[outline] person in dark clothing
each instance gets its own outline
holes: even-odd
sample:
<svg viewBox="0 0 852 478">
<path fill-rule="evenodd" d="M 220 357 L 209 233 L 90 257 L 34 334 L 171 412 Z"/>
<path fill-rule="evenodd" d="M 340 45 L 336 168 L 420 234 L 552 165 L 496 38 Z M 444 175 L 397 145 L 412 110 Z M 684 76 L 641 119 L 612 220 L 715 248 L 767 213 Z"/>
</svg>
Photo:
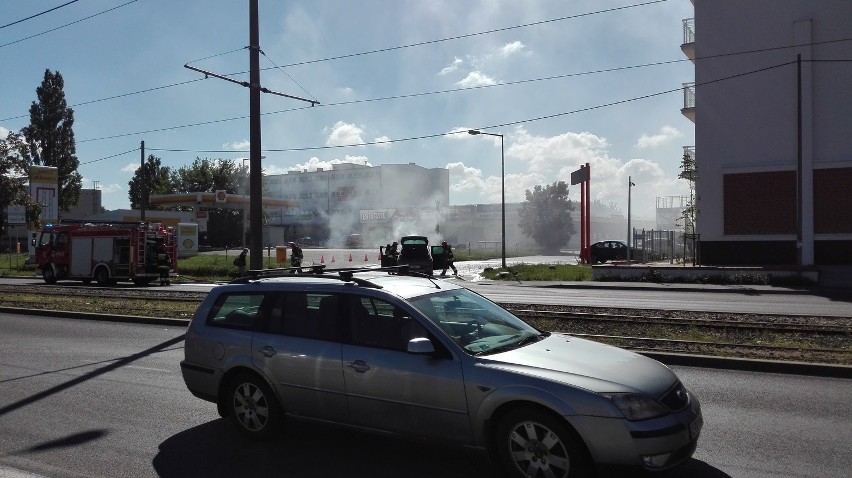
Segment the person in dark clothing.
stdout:
<svg viewBox="0 0 852 478">
<path fill-rule="evenodd" d="M 157 267 L 159 274 L 159 285 L 170 285 L 170 279 L 169 275 L 170 269 L 168 253 L 165 244 L 160 244 L 158 251 L 157 258 Z"/>
<path fill-rule="evenodd" d="M 246 275 L 246 267 L 247 263 L 246 256 L 249 251 L 249 248 L 244 248 L 237 258 L 235 258 L 233 264 L 238 267 L 238 276 L 242 277 Z"/>
<path fill-rule="evenodd" d="M 457 270 L 453 263 L 454 259 L 452 248 L 446 241 L 442 241 L 442 246 L 445 252 L 445 267 L 440 275 L 446 275 L 447 268 L 451 268 L 453 271 L 453 275 L 457 276 L 458 274 Z"/>
<path fill-rule="evenodd" d="M 303 259 L 303 252 L 299 245 L 294 242 L 290 242 L 291 252 L 291 258 L 290 256 L 291 267 L 301 267 Z"/>
</svg>

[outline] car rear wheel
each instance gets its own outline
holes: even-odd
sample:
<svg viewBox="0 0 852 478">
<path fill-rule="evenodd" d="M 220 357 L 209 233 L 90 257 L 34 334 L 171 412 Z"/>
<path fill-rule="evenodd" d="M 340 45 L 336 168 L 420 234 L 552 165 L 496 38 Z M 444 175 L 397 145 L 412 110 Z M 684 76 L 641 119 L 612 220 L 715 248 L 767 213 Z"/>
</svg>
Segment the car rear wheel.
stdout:
<svg viewBox="0 0 852 478">
<path fill-rule="evenodd" d="M 253 438 L 264 439 L 271 437 L 276 433 L 283 418 L 283 412 L 274 395 L 266 383 L 258 377 L 250 374 L 244 374 L 235 378 L 231 383 L 227 396 L 230 418 L 237 428 L 246 435 Z"/>
<path fill-rule="evenodd" d="M 499 422 L 493 444 L 495 457 L 500 463 L 507 476 L 531 478 L 543 477 L 566 478 L 574 478 L 587 475 L 589 470 L 585 462 L 581 440 L 571 428 L 557 417 L 543 411 L 532 408 L 522 408 L 510 412 Z"/>
</svg>

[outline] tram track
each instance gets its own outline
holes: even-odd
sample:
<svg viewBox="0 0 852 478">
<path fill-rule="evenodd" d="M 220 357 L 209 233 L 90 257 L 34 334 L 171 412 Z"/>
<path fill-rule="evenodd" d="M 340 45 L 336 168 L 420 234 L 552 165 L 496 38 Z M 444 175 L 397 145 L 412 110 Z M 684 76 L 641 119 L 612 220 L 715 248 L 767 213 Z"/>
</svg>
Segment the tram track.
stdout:
<svg viewBox="0 0 852 478">
<path fill-rule="evenodd" d="M 701 312 L 578 307 L 531 304 L 501 304 L 516 315 L 543 330 L 558 331 L 634 350 L 733 357 L 801 361 L 852 365 L 852 318 L 812 316 L 716 313 Z M 77 311 L 121 315 L 132 313 L 137 315 L 188 319 L 195 308 L 207 296 L 206 292 L 119 287 L 105 287 L 54 285 L 32 285 L 23 294 L 20 288 L 0 284 L 0 306 L 60 310 L 79 307 Z M 33 300 L 27 301 L 27 295 L 39 295 L 38 305 L 33 308 Z M 59 305 L 73 298 L 79 299 L 80 305 Z"/>
</svg>

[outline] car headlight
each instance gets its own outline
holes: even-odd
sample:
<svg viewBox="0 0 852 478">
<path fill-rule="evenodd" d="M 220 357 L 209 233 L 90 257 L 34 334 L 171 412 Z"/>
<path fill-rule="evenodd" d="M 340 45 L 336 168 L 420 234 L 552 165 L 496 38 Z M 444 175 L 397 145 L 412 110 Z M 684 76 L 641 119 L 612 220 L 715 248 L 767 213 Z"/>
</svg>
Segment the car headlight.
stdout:
<svg viewBox="0 0 852 478">
<path fill-rule="evenodd" d="M 611 394 L 604 394 L 622 413 L 629 421 L 637 421 L 652 418 L 668 414 L 668 410 L 661 404 L 646 395 L 637 393 L 613 393 Z"/>
</svg>

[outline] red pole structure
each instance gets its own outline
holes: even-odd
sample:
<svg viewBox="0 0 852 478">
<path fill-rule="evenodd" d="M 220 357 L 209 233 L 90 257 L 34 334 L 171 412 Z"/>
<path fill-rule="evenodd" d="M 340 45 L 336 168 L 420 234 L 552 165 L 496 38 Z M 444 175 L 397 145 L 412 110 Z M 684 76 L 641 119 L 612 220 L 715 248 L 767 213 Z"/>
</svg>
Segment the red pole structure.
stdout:
<svg viewBox="0 0 852 478">
<path fill-rule="evenodd" d="M 585 215 L 586 211 L 585 204 L 585 191 L 586 181 L 584 180 L 580 182 L 581 189 L 580 194 L 580 212 L 581 216 L 580 221 L 580 238 L 581 242 L 580 253 L 580 263 L 587 263 L 586 252 L 587 247 L 586 240 L 586 230 L 585 232 L 586 224 Z M 582 165 L 580 169 L 584 169 Z"/>
<path fill-rule="evenodd" d="M 586 163 L 586 183 L 585 193 L 586 195 L 585 200 L 586 214 L 585 212 L 586 225 L 585 229 L 586 237 L 585 244 L 586 242 L 586 248 L 585 253 L 587 262 L 591 262 L 590 248 L 591 244 L 590 222 L 590 182 L 591 176 L 590 167 L 590 163 Z"/>
</svg>

